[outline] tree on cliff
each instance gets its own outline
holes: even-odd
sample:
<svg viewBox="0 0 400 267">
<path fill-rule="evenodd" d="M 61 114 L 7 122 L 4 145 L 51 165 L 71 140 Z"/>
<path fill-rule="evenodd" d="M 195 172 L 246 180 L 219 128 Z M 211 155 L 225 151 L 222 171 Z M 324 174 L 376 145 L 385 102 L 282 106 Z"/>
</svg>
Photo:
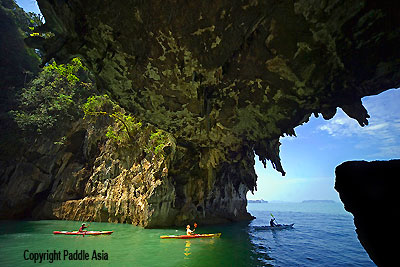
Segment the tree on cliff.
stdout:
<svg viewBox="0 0 400 267">
<path fill-rule="evenodd" d="M 43 68 L 39 75 L 24 88 L 18 98 L 19 102 L 18 108 L 10 112 L 20 129 L 24 131 L 25 136 L 33 134 L 34 135 L 46 133 L 61 128 L 70 122 L 78 120 L 83 114 L 80 107 L 89 95 L 93 93 L 93 87 L 88 77 L 86 69 L 79 58 L 74 58 L 71 63 L 58 65 L 54 62 Z"/>
<path fill-rule="evenodd" d="M 137 146 L 137 143 L 143 144 L 144 152 L 153 155 L 164 155 L 163 150 L 167 145 L 171 145 L 174 141 L 172 136 L 166 132 L 156 128 L 150 124 L 144 125 L 133 116 L 113 101 L 112 101 L 108 95 L 96 95 L 88 98 L 87 102 L 83 104 L 82 108 L 86 118 L 89 122 L 94 123 L 100 118 L 98 117 L 106 116 L 111 118 L 113 122 L 108 125 L 106 137 L 114 141 L 119 146 Z"/>
</svg>

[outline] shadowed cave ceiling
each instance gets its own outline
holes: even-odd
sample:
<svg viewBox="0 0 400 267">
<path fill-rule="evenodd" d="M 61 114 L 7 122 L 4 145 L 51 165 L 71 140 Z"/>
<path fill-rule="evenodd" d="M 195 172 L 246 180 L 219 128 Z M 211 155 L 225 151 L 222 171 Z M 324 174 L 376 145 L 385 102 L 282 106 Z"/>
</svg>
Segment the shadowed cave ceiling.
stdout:
<svg viewBox="0 0 400 267">
<path fill-rule="evenodd" d="M 38 31 L 55 33 L 53 38 L 32 37 L 25 41 L 31 46 L 43 49 L 46 53 L 45 62 L 53 58 L 60 62 L 66 62 L 75 56 L 80 56 L 95 75 L 99 89 L 107 92 L 124 107 L 141 119 L 174 134 L 179 144 L 197 149 L 201 154 L 200 167 L 212 167 L 222 162 L 235 161 L 235 153 L 244 150 L 253 150 L 264 164 L 269 160 L 276 169 L 284 174 L 279 157 L 279 137 L 286 135 L 295 135 L 294 128 L 307 121 L 312 114 L 328 119 L 334 116 L 338 107 L 362 126 L 367 125 L 369 116 L 361 101 L 361 97 L 377 94 L 391 88 L 399 87 L 400 70 L 400 27 L 398 12 L 389 1 L 315 1 L 311 0 L 289 1 L 226 0 L 204 1 L 83 1 L 39 0 L 38 4 L 47 22 Z"/>
</svg>

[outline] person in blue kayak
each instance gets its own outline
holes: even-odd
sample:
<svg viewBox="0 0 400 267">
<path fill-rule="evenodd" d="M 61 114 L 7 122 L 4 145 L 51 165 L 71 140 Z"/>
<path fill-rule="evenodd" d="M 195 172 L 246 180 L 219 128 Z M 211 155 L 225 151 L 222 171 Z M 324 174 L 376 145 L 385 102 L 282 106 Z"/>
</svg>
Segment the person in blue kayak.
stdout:
<svg viewBox="0 0 400 267">
<path fill-rule="evenodd" d="M 83 229 L 89 228 L 85 225 L 85 224 L 84 222 L 80 228 L 79 228 L 78 232 L 84 232 L 87 231 Z"/>
<path fill-rule="evenodd" d="M 275 218 L 271 218 L 270 222 L 270 226 L 272 227 L 276 227 L 277 225 L 275 222 Z"/>
</svg>

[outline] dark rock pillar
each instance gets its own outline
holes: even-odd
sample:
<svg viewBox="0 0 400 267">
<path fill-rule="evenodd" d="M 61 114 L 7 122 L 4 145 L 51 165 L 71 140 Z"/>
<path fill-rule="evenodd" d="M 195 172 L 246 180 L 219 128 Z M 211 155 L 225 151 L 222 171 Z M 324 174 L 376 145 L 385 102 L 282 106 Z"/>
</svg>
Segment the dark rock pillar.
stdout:
<svg viewBox="0 0 400 267">
<path fill-rule="evenodd" d="M 360 161 L 344 162 L 336 168 L 336 179 L 335 188 L 339 193 L 341 199 L 345 206 L 345 209 L 354 215 L 354 222 L 359 240 L 368 253 L 371 259 L 379 266 L 391 266 L 396 260 L 395 252 L 397 239 L 394 238 L 397 227 L 396 221 L 398 210 L 398 183 L 397 179 L 400 172 L 400 160 L 393 160 L 389 161 L 376 161 L 372 162 Z"/>
</svg>

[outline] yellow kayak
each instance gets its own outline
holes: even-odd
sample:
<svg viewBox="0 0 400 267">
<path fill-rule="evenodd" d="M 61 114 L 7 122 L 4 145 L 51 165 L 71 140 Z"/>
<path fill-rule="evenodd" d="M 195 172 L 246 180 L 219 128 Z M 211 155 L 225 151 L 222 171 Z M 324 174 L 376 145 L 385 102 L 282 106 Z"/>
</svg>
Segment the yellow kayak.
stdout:
<svg viewBox="0 0 400 267">
<path fill-rule="evenodd" d="M 185 239 L 202 238 L 209 238 L 220 237 L 221 235 L 221 233 L 216 233 L 212 234 L 203 234 L 185 235 L 165 235 L 159 237 L 162 239 Z"/>
</svg>

